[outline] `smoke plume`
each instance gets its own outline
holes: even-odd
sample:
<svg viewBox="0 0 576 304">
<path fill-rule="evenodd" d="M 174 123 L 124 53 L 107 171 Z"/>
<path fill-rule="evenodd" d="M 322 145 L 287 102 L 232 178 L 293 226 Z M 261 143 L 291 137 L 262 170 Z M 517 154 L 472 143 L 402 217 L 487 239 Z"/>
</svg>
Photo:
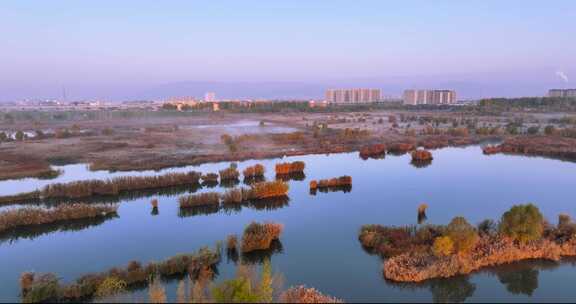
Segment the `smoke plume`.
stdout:
<svg viewBox="0 0 576 304">
<path fill-rule="evenodd" d="M 556 75 L 561 78 L 565 83 L 569 82 L 568 76 L 562 71 L 560 71 L 560 70 L 556 72 Z"/>
</svg>

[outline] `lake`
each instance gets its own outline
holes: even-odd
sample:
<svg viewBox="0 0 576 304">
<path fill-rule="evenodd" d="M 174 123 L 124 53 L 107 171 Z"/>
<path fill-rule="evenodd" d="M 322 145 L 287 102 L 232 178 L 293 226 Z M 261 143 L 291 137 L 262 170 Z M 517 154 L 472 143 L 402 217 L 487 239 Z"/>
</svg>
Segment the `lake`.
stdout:
<svg viewBox="0 0 576 304">
<path fill-rule="evenodd" d="M 418 168 L 411 165 L 409 155 L 398 156 L 388 155 L 383 159 L 361 160 L 356 153 L 286 157 L 284 161 L 303 160 L 306 164 L 306 178 L 301 181 L 290 181 L 289 201 L 269 206 L 248 206 L 238 210 L 179 217 L 177 197 L 193 190 L 182 190 L 180 194 L 171 193 L 147 197 L 143 196 L 121 200 L 117 218 L 75 226 L 67 230 L 49 227 L 28 232 L 28 238 L 15 236 L 0 243 L 0 301 L 19 301 L 18 278 L 23 271 L 54 272 L 67 283 L 86 273 L 104 271 L 115 266 L 125 266 L 130 260 L 157 261 L 182 253 L 192 252 L 203 246 L 213 246 L 230 234 L 241 236 L 244 227 L 252 221 L 272 221 L 284 224 L 285 228 L 281 239 L 282 251 L 271 255 L 273 270 L 284 274 L 286 287 L 303 284 L 347 301 L 391 302 L 452 301 L 573 301 L 576 297 L 574 260 L 566 259 L 561 262 L 525 261 L 446 280 L 435 280 L 420 284 L 398 284 L 385 281 L 382 274 L 382 259 L 364 252 L 357 238 L 360 227 L 365 224 L 402 225 L 417 223 L 417 206 L 422 203 L 428 203 L 427 223 L 446 224 L 455 216 L 465 216 L 473 225 L 487 218 L 497 220 L 511 205 L 530 202 L 535 203 L 550 222 L 556 223 L 559 212 L 576 216 L 576 208 L 572 200 L 576 195 L 576 164 L 550 159 L 500 155 L 484 156 L 479 145 L 465 148 L 448 148 L 432 151 L 434 159 L 430 167 Z M 59 167 L 64 173 L 53 180 L 22 179 L 0 182 L 0 194 L 4 195 L 33 190 L 49 183 L 127 175 L 149 175 L 175 171 L 215 172 L 230 165 L 226 162 L 154 171 L 124 172 L 88 171 L 85 165 L 70 165 Z M 342 175 L 352 175 L 353 185 L 351 192 L 309 193 L 308 184 L 310 180 L 337 177 Z M 274 166 L 280 159 L 237 162 L 239 170 L 257 163 L 265 164 L 267 181 L 274 179 Z M 234 277 L 236 266 L 224 256 L 217 280 Z M 152 217 L 150 202 L 152 198 L 159 198 L 159 214 Z M 176 281 L 167 284 L 168 295 L 174 300 Z M 196 192 L 215 191 L 224 192 L 225 188 L 202 188 Z M 145 297 L 144 291 L 139 291 L 134 296 Z"/>
</svg>

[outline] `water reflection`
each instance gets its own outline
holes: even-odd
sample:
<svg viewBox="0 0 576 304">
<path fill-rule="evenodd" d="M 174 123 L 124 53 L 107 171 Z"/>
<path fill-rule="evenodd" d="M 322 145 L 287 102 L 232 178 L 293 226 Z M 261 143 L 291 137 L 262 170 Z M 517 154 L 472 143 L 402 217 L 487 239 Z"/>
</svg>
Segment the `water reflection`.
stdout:
<svg viewBox="0 0 576 304">
<path fill-rule="evenodd" d="M 276 179 L 279 180 L 286 182 L 293 180 L 294 181 L 302 181 L 306 179 L 306 176 L 304 172 L 293 172 L 295 173 L 285 174 L 278 174 L 276 175 Z"/>
<path fill-rule="evenodd" d="M 273 197 L 264 199 L 252 200 L 239 203 L 224 203 L 221 205 L 211 205 L 180 208 L 178 216 L 181 217 L 188 217 L 200 215 L 206 215 L 218 213 L 221 210 L 228 214 L 241 212 L 243 207 L 249 208 L 260 211 L 270 211 L 284 208 L 289 206 L 290 198 L 287 196 L 282 196 L 278 197 Z"/>
<path fill-rule="evenodd" d="M 0 244 L 7 242 L 11 244 L 19 240 L 24 239 L 33 240 L 44 235 L 58 232 L 71 231 L 79 231 L 98 226 L 112 219 L 118 218 L 117 214 L 111 214 L 104 217 L 93 218 L 87 219 L 73 220 L 62 222 L 15 228 L 15 229 L 4 232 L 0 234 Z"/>
<path fill-rule="evenodd" d="M 220 185 L 221 187 L 226 188 L 232 188 L 236 186 L 240 183 L 239 179 L 224 179 L 226 180 L 221 180 Z"/>
<path fill-rule="evenodd" d="M 429 289 L 432 294 L 433 303 L 460 303 L 464 302 L 469 298 L 473 296 L 477 286 L 469 281 L 469 276 L 457 276 L 455 277 L 429 280 L 418 283 L 396 282 L 385 280 L 388 285 L 400 289 L 414 291 L 418 289 Z"/>
<path fill-rule="evenodd" d="M 432 161 L 411 161 L 410 163 L 413 167 L 418 168 L 425 168 L 431 165 L 432 163 Z"/>
<path fill-rule="evenodd" d="M 421 211 L 423 212 L 418 212 L 417 218 L 417 222 L 418 224 L 422 224 L 427 220 L 427 216 L 425 211 Z"/>
<path fill-rule="evenodd" d="M 207 205 L 203 206 L 199 206 L 183 208 L 179 208 L 178 216 L 182 218 L 195 216 L 200 215 L 208 215 L 218 213 L 220 209 L 218 205 Z"/>
<path fill-rule="evenodd" d="M 82 203 L 119 203 L 123 201 L 138 200 L 136 199 L 146 198 L 154 196 L 172 196 L 187 193 L 194 193 L 203 188 L 198 184 L 196 185 L 187 185 L 159 188 L 155 189 L 139 190 L 127 191 L 117 195 L 98 195 L 82 198 Z M 74 203 L 78 201 L 78 199 L 61 198 L 52 198 L 48 199 L 42 199 L 21 201 L 17 202 L 20 205 L 28 205 L 52 207 L 65 203 Z M 11 204 L 3 204 L 7 206 Z"/>
<path fill-rule="evenodd" d="M 529 260 L 503 265 L 485 270 L 496 275 L 500 283 L 501 283 L 505 286 L 507 291 L 515 295 L 523 295 L 532 296 L 534 292 L 539 286 L 538 281 L 540 270 L 550 270 L 558 267 L 562 264 L 553 261 L 543 260 Z"/>
<path fill-rule="evenodd" d="M 348 193 L 352 191 L 352 185 L 343 185 L 341 186 L 334 186 L 318 188 L 314 189 L 310 189 L 310 194 L 312 195 L 316 195 L 318 191 L 319 192 L 323 193 L 336 192 L 341 192 Z"/>
<path fill-rule="evenodd" d="M 266 181 L 266 178 L 263 176 L 255 176 L 253 177 L 248 177 L 244 178 L 243 182 L 244 184 L 249 186 L 254 184 L 257 183 Z"/>
<path fill-rule="evenodd" d="M 263 264 L 266 260 L 270 260 L 274 254 L 279 254 L 283 253 L 283 246 L 280 240 L 273 240 L 270 245 L 270 248 L 263 250 L 257 250 L 246 253 L 241 253 L 241 260 L 242 264 L 246 264 L 250 265 L 257 264 Z"/>
<path fill-rule="evenodd" d="M 265 210 L 267 211 L 280 209 L 289 206 L 289 202 L 290 200 L 288 196 L 282 196 L 278 197 L 274 197 L 263 199 L 248 201 L 246 204 L 247 207 L 257 210 Z"/>
</svg>

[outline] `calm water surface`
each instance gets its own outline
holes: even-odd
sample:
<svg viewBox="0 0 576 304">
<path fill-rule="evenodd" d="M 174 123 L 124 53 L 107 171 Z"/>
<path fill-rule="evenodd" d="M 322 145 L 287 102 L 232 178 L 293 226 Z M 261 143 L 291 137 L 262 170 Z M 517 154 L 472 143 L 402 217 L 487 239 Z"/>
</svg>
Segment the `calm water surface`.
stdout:
<svg viewBox="0 0 576 304">
<path fill-rule="evenodd" d="M 306 180 L 290 182 L 289 204 L 266 210 L 244 207 L 238 212 L 225 212 L 185 217 L 178 217 L 177 194 L 156 196 L 160 200 L 159 215 L 151 216 L 150 197 L 124 200 L 119 205 L 119 217 L 99 222 L 75 226 L 63 231 L 57 227 L 48 227 L 30 232 L 27 238 L 15 236 L 10 240 L 0 240 L 0 301 L 18 301 L 18 277 L 23 271 L 53 272 L 59 275 L 63 282 L 70 282 L 85 273 L 103 271 L 115 266 L 124 266 L 131 260 L 158 261 L 179 253 L 192 252 L 203 246 L 211 246 L 233 233 L 240 236 L 245 226 L 252 221 L 273 221 L 285 224 L 285 231 L 281 239 L 283 251 L 272 256 L 273 269 L 283 274 L 287 286 L 305 284 L 347 301 L 519 301 L 574 301 L 576 297 L 574 260 L 568 260 L 558 263 L 532 261 L 517 263 L 447 280 L 435 280 L 420 284 L 396 284 L 385 281 L 382 276 L 382 260 L 364 252 L 356 237 L 362 224 L 404 225 L 417 223 L 417 205 L 423 202 L 428 204 L 428 223 L 445 224 L 454 216 L 464 216 L 473 224 L 487 218 L 496 219 L 513 204 L 534 202 L 552 223 L 561 211 L 576 216 L 573 199 L 576 194 L 576 164 L 554 160 L 500 155 L 483 156 L 480 147 L 450 148 L 435 151 L 433 164 L 425 168 L 416 168 L 410 165 L 410 156 L 388 156 L 384 159 L 362 161 L 356 153 L 291 157 L 286 159 L 306 161 Z M 82 165 L 63 166 L 64 173 L 54 181 L 28 179 L 0 182 L 1 195 L 31 190 L 48 183 L 126 175 L 153 175 L 154 171 L 109 173 L 104 171 L 90 172 Z M 308 185 L 309 180 L 346 175 L 353 176 L 353 190 L 347 193 L 339 192 L 309 194 Z M 212 173 L 227 166 L 229 162 L 165 170 L 161 172 L 194 170 Z M 220 266 L 218 280 L 234 277 L 235 265 L 224 258 Z M 267 168 L 267 179 L 271 181 L 276 160 L 238 162 L 239 170 L 256 163 L 263 163 Z M 169 295 L 174 296 L 176 281 L 168 284 Z M 220 187 L 198 191 L 225 191 Z M 144 296 L 142 291 L 134 296 Z"/>
</svg>

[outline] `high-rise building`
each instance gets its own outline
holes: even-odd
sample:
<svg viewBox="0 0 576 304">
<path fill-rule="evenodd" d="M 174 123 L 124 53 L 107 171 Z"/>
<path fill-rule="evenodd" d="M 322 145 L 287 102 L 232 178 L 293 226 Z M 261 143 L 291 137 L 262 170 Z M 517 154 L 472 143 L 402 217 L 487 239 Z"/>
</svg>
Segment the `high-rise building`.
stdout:
<svg viewBox="0 0 576 304">
<path fill-rule="evenodd" d="M 212 102 L 216 101 L 216 94 L 213 92 L 206 92 L 204 97 L 204 101 L 208 102 Z"/>
<path fill-rule="evenodd" d="M 452 90 L 405 90 L 403 96 L 403 100 L 404 104 L 409 105 L 413 105 L 430 104 L 435 105 L 448 104 L 452 104 L 456 103 L 456 92 Z"/>
<path fill-rule="evenodd" d="M 326 102 L 333 103 L 349 104 L 360 103 L 366 103 L 379 102 L 381 99 L 381 89 L 367 89 L 357 88 L 355 89 L 332 89 L 326 90 L 325 95 Z"/>
<path fill-rule="evenodd" d="M 548 93 L 548 96 L 551 97 L 570 98 L 576 98 L 576 89 L 550 89 Z"/>
</svg>

